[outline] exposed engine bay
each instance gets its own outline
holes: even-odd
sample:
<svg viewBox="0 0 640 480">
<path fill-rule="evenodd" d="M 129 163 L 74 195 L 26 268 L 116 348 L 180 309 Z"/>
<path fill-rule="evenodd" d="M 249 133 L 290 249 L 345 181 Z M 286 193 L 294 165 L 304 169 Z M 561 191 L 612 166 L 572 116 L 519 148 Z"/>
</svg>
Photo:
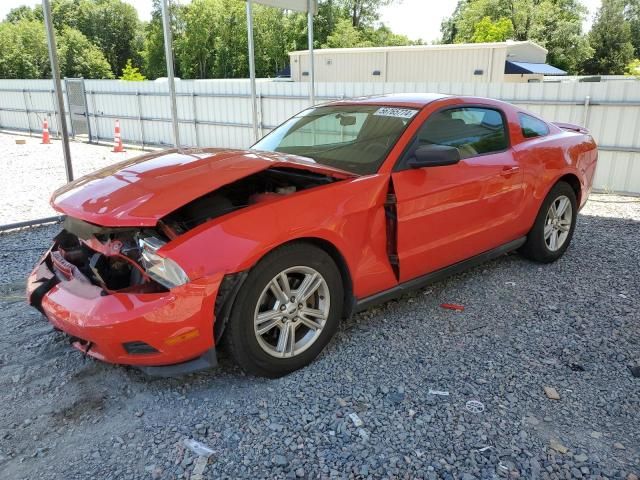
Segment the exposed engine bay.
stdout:
<svg viewBox="0 0 640 480">
<path fill-rule="evenodd" d="M 330 176 L 293 168 L 272 168 L 257 173 L 220 188 L 181 207 L 160 220 L 155 228 L 125 227 L 103 227 L 70 217 L 65 218 L 62 232 L 56 237 L 48 262 L 60 280 L 75 278 L 92 284 L 101 288 L 104 294 L 119 292 L 151 293 L 164 291 L 190 281 L 177 263 L 156 253 L 166 243 L 203 223 L 257 203 L 272 201 L 297 192 L 338 181 Z"/>
<path fill-rule="evenodd" d="M 163 223 L 179 235 L 207 221 L 253 204 L 272 200 L 317 186 L 333 183 L 336 179 L 330 176 L 293 168 L 271 168 L 247 177 L 220 188 L 191 202 L 170 214 L 163 219 Z"/>
</svg>

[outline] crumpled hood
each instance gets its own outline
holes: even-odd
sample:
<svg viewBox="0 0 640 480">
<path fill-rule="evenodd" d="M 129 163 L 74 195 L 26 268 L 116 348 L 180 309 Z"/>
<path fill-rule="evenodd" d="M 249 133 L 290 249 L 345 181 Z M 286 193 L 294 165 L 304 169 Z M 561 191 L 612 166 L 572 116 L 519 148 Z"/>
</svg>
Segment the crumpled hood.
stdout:
<svg viewBox="0 0 640 480">
<path fill-rule="evenodd" d="M 346 172 L 317 164 L 312 160 L 291 155 L 269 152 L 221 149 L 184 149 L 158 152 L 145 155 L 113 165 L 76 180 L 55 191 L 51 199 L 52 206 L 63 214 L 105 227 L 144 226 L 154 226 L 159 219 L 197 198 L 240 179 L 272 167 L 297 168 L 342 178 L 355 176 Z"/>
</svg>

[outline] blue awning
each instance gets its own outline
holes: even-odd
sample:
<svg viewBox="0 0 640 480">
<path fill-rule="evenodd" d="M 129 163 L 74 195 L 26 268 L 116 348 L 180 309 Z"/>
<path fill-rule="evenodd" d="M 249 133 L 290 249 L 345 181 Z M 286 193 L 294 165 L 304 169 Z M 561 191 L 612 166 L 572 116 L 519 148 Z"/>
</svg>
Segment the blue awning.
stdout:
<svg viewBox="0 0 640 480">
<path fill-rule="evenodd" d="M 560 69 L 544 63 L 529 63 L 525 62 L 505 61 L 505 74 L 530 74 L 555 75 L 567 75 L 567 72 Z"/>
</svg>

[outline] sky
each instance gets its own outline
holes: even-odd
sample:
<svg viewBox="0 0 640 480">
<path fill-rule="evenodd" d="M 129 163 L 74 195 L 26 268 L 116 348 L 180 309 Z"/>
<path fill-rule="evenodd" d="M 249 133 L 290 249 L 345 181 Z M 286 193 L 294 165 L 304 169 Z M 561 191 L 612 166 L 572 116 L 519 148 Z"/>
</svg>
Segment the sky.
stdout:
<svg viewBox="0 0 640 480">
<path fill-rule="evenodd" d="M 382 9 L 381 21 L 396 33 L 403 34 L 414 40 L 421 39 L 431 42 L 440 38 L 440 27 L 442 20 L 452 14 L 458 0 L 400 0 L 394 5 Z M 4 18 L 11 9 L 21 5 L 34 5 L 41 2 L 37 0 L 0 0 L 0 18 Z M 123 0 L 135 7 L 138 11 L 139 17 L 143 20 L 150 20 L 152 0 Z M 589 10 L 588 18 L 584 25 L 585 29 L 589 29 L 596 11 L 600 4 L 601 0 L 581 0 Z M 181 3 L 188 3 L 188 0 L 180 0 Z"/>
</svg>

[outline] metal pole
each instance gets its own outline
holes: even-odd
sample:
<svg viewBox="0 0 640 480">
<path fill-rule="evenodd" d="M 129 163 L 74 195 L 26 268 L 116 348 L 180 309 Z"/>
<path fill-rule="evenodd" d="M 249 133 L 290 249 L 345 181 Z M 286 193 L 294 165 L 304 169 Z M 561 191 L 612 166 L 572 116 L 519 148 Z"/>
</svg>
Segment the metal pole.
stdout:
<svg viewBox="0 0 640 480">
<path fill-rule="evenodd" d="M 199 139 L 198 126 L 197 109 L 195 92 L 191 93 L 192 100 L 192 104 L 193 122 L 194 130 L 196 145 L 198 148 L 200 145 Z"/>
<path fill-rule="evenodd" d="M 139 90 L 136 91 L 137 103 L 138 122 L 141 138 L 141 147 L 144 152 L 145 146 L 145 134 L 143 122 L 142 117 L 142 108 L 140 94 Z"/>
<path fill-rule="evenodd" d="M 51 13 L 51 9 L 49 0 L 42 0 L 44 19 L 48 42 L 48 47 L 53 79 L 57 109 L 61 118 L 60 127 L 62 138 L 62 144 L 65 164 L 66 176 L 69 183 L 73 180 L 73 173 L 69 143 L 64 102 L 60 78 L 60 74 L 57 56 L 55 33 L 52 22 Z"/>
<path fill-rule="evenodd" d="M 51 89 L 51 100 L 53 109 L 54 109 L 52 113 L 52 124 L 53 126 L 53 121 L 55 118 L 56 126 L 56 136 L 59 140 L 61 135 L 60 128 L 60 120 L 57 114 L 55 105 L 56 105 L 55 95 L 55 91 Z"/>
<path fill-rule="evenodd" d="M 23 101 L 25 108 L 27 122 L 28 126 L 29 134 L 30 138 L 32 136 L 32 132 L 30 122 L 30 117 L 28 105 L 27 100 L 26 90 L 22 88 L 23 97 Z"/>
<path fill-rule="evenodd" d="M 314 16 L 313 7 L 313 0 L 307 0 L 308 14 L 308 47 L 309 51 L 310 71 L 310 90 L 309 95 L 311 106 L 315 105 L 315 75 L 314 52 L 314 37 L 313 14 Z"/>
<path fill-rule="evenodd" d="M 260 139 L 259 135 L 258 126 L 257 100 L 256 91 L 255 55 L 254 46 L 252 4 L 252 0 L 247 0 L 246 5 L 247 26 L 248 40 L 249 67 L 250 75 L 251 98 L 252 104 L 252 113 L 254 138 L 256 142 Z"/>
<path fill-rule="evenodd" d="M 170 18 L 167 0 L 162 0 L 162 11 L 164 38 L 165 52 L 170 101 L 172 120 L 174 143 L 175 147 L 180 148 L 179 128 L 177 110 L 174 73 L 172 39 L 170 24 Z"/>
<path fill-rule="evenodd" d="M 590 100 L 590 96 L 586 96 L 585 98 L 584 105 L 583 118 L 582 127 L 587 128 L 589 110 Z"/>
</svg>

